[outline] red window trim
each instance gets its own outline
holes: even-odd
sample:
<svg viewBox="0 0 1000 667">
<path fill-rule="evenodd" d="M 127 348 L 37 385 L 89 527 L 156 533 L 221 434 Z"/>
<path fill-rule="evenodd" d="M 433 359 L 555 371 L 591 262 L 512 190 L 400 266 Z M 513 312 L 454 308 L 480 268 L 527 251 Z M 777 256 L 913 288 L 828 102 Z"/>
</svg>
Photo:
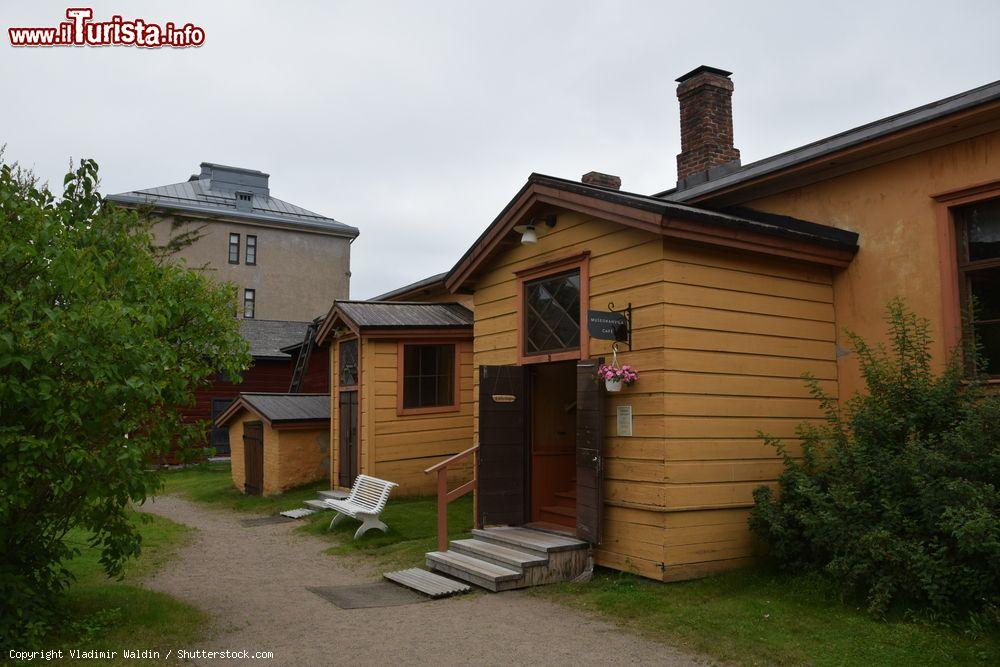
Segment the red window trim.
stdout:
<svg viewBox="0 0 1000 667">
<path fill-rule="evenodd" d="M 399 341 L 397 345 L 397 399 L 396 412 L 397 416 L 405 416 L 435 414 L 461 411 L 461 357 L 463 343 L 450 339 L 408 339 Z M 404 364 L 405 348 L 420 345 L 447 345 L 453 347 L 454 361 L 454 392 L 452 404 L 445 406 L 439 406 L 415 408 L 404 408 Z"/>
<path fill-rule="evenodd" d="M 590 251 L 585 251 L 572 256 L 548 261 L 514 273 L 518 280 L 517 291 L 517 345 L 518 363 L 522 365 L 560 361 L 585 359 L 589 357 L 589 336 L 586 324 L 589 305 L 589 271 Z M 524 345 L 525 322 L 524 291 L 524 283 L 540 278 L 569 271 L 578 269 L 580 274 L 580 344 L 578 349 L 554 353 L 532 354 L 525 354 Z"/>
</svg>

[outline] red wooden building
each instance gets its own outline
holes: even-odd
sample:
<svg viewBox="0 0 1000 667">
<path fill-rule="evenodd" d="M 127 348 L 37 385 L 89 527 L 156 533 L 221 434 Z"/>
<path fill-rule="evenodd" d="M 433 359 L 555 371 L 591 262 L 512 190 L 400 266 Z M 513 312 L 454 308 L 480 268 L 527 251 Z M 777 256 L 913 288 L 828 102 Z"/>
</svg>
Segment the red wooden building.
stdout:
<svg viewBox="0 0 1000 667">
<path fill-rule="evenodd" d="M 182 413 L 186 421 L 200 420 L 211 424 L 205 444 L 214 448 L 216 456 L 230 456 L 228 429 L 214 426 L 214 422 L 232 403 L 241 392 L 280 392 L 329 393 L 328 350 L 312 349 L 308 356 L 298 388 L 291 387 L 294 372 L 310 323 L 306 322 L 246 319 L 240 321 L 241 334 L 249 344 L 253 362 L 238 382 L 221 376 L 208 386 L 196 391 L 196 403 Z"/>
</svg>

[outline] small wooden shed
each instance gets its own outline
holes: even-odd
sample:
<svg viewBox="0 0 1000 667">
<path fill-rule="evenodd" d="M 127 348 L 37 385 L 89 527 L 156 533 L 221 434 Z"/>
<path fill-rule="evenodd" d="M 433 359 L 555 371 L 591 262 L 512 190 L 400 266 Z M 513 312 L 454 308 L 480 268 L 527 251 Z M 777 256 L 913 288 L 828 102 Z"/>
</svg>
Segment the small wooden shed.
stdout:
<svg viewBox="0 0 1000 667">
<path fill-rule="evenodd" d="M 228 429 L 231 453 L 233 484 L 247 495 L 276 495 L 295 487 L 326 478 L 329 465 L 330 415 L 330 394 L 243 393 L 217 420 L 217 425 Z"/>
<path fill-rule="evenodd" d="M 366 474 L 399 483 L 398 494 L 408 495 L 432 494 L 436 491 L 435 478 L 423 470 L 469 447 L 473 434 L 472 311 L 458 303 L 377 301 L 337 301 L 317 333 L 317 343 L 330 346 L 331 379 L 331 486 L 342 489 L 350 488 L 357 474 Z M 450 471 L 454 483 L 471 479 L 470 464 Z"/>
</svg>

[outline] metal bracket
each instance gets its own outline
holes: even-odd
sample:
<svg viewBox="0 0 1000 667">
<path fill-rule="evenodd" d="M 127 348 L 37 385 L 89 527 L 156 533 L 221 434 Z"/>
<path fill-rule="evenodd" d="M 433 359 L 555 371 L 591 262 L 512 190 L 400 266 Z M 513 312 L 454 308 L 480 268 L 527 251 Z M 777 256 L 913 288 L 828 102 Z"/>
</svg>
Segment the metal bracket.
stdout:
<svg viewBox="0 0 1000 667">
<path fill-rule="evenodd" d="M 608 306 L 609 312 L 619 312 L 624 314 L 626 322 L 626 335 L 625 340 L 621 341 L 628 345 L 629 351 L 631 351 L 632 345 L 632 304 L 630 301 L 627 306 L 619 310 L 616 310 L 614 302 L 609 302 Z"/>
</svg>

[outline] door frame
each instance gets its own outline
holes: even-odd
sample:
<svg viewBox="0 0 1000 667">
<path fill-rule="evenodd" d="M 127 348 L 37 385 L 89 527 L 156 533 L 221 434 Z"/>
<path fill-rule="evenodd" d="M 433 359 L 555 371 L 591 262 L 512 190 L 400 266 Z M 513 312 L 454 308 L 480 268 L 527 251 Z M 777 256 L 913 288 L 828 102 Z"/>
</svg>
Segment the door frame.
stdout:
<svg viewBox="0 0 1000 667">
<path fill-rule="evenodd" d="M 361 409 L 363 397 L 363 341 L 361 335 L 351 332 L 336 339 L 336 363 L 331 364 L 330 372 L 337 382 L 330 384 L 336 387 L 336 401 L 335 406 L 338 429 L 336 436 L 336 471 L 337 475 L 333 475 L 332 460 L 331 456 L 331 480 L 332 486 L 343 488 L 351 488 L 340 484 L 340 473 L 342 462 L 340 451 L 340 433 L 342 429 L 340 417 L 340 395 L 345 392 L 356 392 L 357 405 L 354 417 L 356 434 L 356 449 L 354 459 L 354 470 L 355 476 L 362 473 L 361 449 L 362 429 Z M 341 385 L 341 373 L 340 345 L 355 340 L 357 348 L 356 371 L 357 381 L 355 385 Z"/>
<path fill-rule="evenodd" d="M 243 423 L 243 431 L 244 485 L 243 492 L 247 495 L 263 495 L 264 491 L 264 435 L 263 422 L 258 420 L 256 421 L 247 421 Z M 248 451 L 248 440 L 255 440 L 258 444 L 260 453 L 259 458 L 259 466 L 255 466 L 255 468 L 259 467 L 260 475 L 260 480 L 259 487 L 255 486 L 251 487 L 249 483 L 250 477 L 248 474 L 251 468 L 250 462 L 251 458 Z M 251 436 L 248 432 L 248 427 L 257 430 L 257 437 Z"/>
</svg>

